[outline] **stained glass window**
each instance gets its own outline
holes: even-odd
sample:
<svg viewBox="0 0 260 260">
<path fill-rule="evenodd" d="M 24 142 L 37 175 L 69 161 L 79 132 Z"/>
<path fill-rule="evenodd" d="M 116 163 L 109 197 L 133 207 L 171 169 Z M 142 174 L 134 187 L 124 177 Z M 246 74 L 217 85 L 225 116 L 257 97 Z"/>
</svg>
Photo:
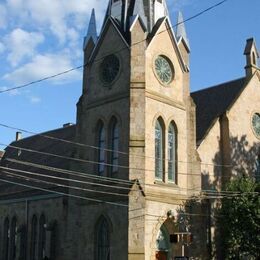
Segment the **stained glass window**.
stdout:
<svg viewBox="0 0 260 260">
<path fill-rule="evenodd" d="M 31 253 L 30 258 L 31 260 L 35 260 L 36 259 L 36 255 L 37 239 L 37 217 L 34 215 L 32 219 L 31 232 Z"/>
<path fill-rule="evenodd" d="M 118 158 L 119 142 L 119 129 L 117 121 L 116 120 L 113 124 L 112 129 L 112 156 L 111 160 L 112 166 L 112 172 L 114 172 L 118 171 L 118 162 L 119 156 Z"/>
<path fill-rule="evenodd" d="M 110 260 L 110 243 L 109 230 L 109 226 L 107 220 L 104 218 L 102 218 L 98 226 L 97 231 L 97 260 Z"/>
<path fill-rule="evenodd" d="M 176 132 L 173 124 L 170 124 L 168 131 L 168 180 L 174 182 L 176 182 Z"/>
<path fill-rule="evenodd" d="M 41 215 L 39 222 L 39 235 L 38 252 L 38 258 L 43 260 L 46 255 L 46 231 L 45 226 L 46 222 L 45 217 L 44 215 Z"/>
<path fill-rule="evenodd" d="M 3 258 L 4 260 L 8 260 L 9 244 L 10 229 L 9 224 L 9 220 L 7 217 L 4 222 L 4 228 L 3 232 L 4 230 L 3 239 Z"/>
<path fill-rule="evenodd" d="M 162 56 L 158 56 L 155 61 L 155 69 L 157 76 L 160 80 L 162 83 L 167 84 L 171 83 L 171 82 L 173 79 L 173 67 L 170 61 L 166 57 Z"/>
<path fill-rule="evenodd" d="M 16 254 L 17 238 L 17 229 L 16 222 L 17 222 L 15 217 L 12 218 L 12 219 L 10 231 L 10 255 L 9 259 L 11 260 L 15 260 L 16 258 Z"/>
<path fill-rule="evenodd" d="M 102 124 L 99 129 L 98 144 L 98 164 L 98 171 L 100 175 L 103 175 L 104 173 L 105 167 L 104 162 L 105 164 L 105 132 L 104 125 Z"/>
<path fill-rule="evenodd" d="M 163 134 L 162 127 L 159 121 L 157 119 L 155 129 L 155 175 L 156 179 L 158 179 L 162 180 L 163 178 Z"/>
<path fill-rule="evenodd" d="M 106 56 L 103 60 L 100 67 L 101 78 L 104 83 L 106 84 L 110 84 L 114 81 L 117 76 L 119 72 L 120 66 L 120 62 L 117 56 L 113 54 Z"/>
</svg>

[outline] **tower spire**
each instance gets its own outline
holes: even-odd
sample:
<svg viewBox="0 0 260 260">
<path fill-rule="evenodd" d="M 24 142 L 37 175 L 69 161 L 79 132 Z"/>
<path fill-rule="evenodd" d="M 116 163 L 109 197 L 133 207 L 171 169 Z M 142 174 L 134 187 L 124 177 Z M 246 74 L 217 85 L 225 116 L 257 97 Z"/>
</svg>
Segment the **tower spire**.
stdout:
<svg viewBox="0 0 260 260">
<path fill-rule="evenodd" d="M 89 23 L 87 34 L 84 39 L 84 44 L 83 49 L 85 49 L 88 42 L 92 37 L 92 39 L 94 44 L 96 44 L 97 40 L 97 35 L 96 24 L 95 11 L 93 7 L 92 11 L 91 16 Z"/>
<path fill-rule="evenodd" d="M 143 0 L 135 0 L 133 14 L 133 16 L 139 15 L 139 16 L 142 20 L 142 21 L 147 28 L 147 17 L 145 13 L 144 5 Z"/>
<path fill-rule="evenodd" d="M 246 55 L 246 67 L 245 65 L 246 75 L 247 77 L 251 77 L 257 69 L 258 70 L 259 70 L 258 63 L 259 53 L 256 46 L 256 42 L 255 42 L 254 38 L 249 38 L 251 39 L 247 39 L 246 46 L 244 52 L 245 57 Z"/>
<path fill-rule="evenodd" d="M 180 38 L 183 38 L 185 41 L 189 49 L 189 41 L 187 37 L 184 21 L 182 13 L 179 10 L 178 15 L 177 24 L 176 33 L 176 37 L 178 42 Z"/>
</svg>

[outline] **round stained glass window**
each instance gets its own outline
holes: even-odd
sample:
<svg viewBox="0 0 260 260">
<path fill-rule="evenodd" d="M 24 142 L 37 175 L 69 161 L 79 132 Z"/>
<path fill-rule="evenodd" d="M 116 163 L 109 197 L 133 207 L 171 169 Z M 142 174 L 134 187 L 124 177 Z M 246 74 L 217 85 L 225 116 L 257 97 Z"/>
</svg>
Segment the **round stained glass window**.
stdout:
<svg viewBox="0 0 260 260">
<path fill-rule="evenodd" d="M 119 72 L 120 66 L 120 62 L 117 56 L 112 54 L 105 57 L 102 62 L 100 68 L 100 72 L 102 81 L 106 84 L 111 84 L 116 78 Z"/>
<path fill-rule="evenodd" d="M 255 113 L 252 118 L 252 124 L 253 130 L 255 134 L 259 139 L 260 137 L 260 115 L 259 113 Z"/>
<path fill-rule="evenodd" d="M 173 65 L 172 64 L 169 59 L 164 56 L 159 55 L 155 60 L 155 65 L 154 63 L 155 69 L 155 71 L 157 76 L 162 83 L 167 85 L 170 84 L 173 79 L 174 75 Z"/>
</svg>

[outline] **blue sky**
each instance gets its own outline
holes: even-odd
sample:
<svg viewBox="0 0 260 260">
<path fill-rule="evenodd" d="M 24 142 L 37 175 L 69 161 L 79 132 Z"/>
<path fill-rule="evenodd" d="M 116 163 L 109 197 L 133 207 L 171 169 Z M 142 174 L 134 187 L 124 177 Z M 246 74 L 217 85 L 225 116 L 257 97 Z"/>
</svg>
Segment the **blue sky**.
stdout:
<svg viewBox="0 0 260 260">
<path fill-rule="evenodd" d="M 107 0 L 0 0 L 0 90 L 26 83 L 78 66 L 82 64 L 82 42 L 87 29 L 91 9 L 95 8 L 99 29 L 103 19 L 105 9 L 107 5 Z M 191 48 L 191 91 L 244 76 L 245 59 L 243 55 L 246 39 L 254 36 L 260 50 L 260 0 L 230 0 L 215 9 L 187 23 L 186 28 Z M 81 84 L 82 71 L 78 70 L 61 77 L 46 81 L 21 90 L 0 94 L 0 102 L 1 106 L 0 123 L 14 126 L 36 132 L 41 132 L 59 127 L 68 122 L 75 122 L 76 114 L 76 103 L 81 93 L 82 83 Z M 168 0 L 168 5 L 173 26 L 176 22 L 176 15 L 178 10 L 182 11 L 185 19 L 220 1 L 221 0 Z M 10 130 L 0 127 L 0 143 L 8 144 L 15 138 L 15 131 Z"/>
</svg>

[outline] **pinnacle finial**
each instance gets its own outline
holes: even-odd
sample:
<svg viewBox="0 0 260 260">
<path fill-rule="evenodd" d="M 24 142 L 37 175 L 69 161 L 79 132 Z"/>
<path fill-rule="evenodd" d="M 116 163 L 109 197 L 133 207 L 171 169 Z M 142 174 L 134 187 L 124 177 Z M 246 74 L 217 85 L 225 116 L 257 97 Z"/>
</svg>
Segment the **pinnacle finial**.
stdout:
<svg viewBox="0 0 260 260">
<path fill-rule="evenodd" d="M 178 15 L 177 23 L 176 36 L 177 40 L 178 40 L 182 37 L 186 42 L 186 43 L 189 47 L 189 43 L 186 32 L 184 21 L 182 13 L 179 10 Z"/>
<path fill-rule="evenodd" d="M 89 23 L 87 34 L 84 39 L 84 46 L 83 46 L 85 50 L 85 48 L 87 43 L 92 37 L 92 39 L 94 43 L 94 45 L 97 41 L 97 37 L 96 22 L 95 14 L 95 10 L 93 7 Z"/>
</svg>

